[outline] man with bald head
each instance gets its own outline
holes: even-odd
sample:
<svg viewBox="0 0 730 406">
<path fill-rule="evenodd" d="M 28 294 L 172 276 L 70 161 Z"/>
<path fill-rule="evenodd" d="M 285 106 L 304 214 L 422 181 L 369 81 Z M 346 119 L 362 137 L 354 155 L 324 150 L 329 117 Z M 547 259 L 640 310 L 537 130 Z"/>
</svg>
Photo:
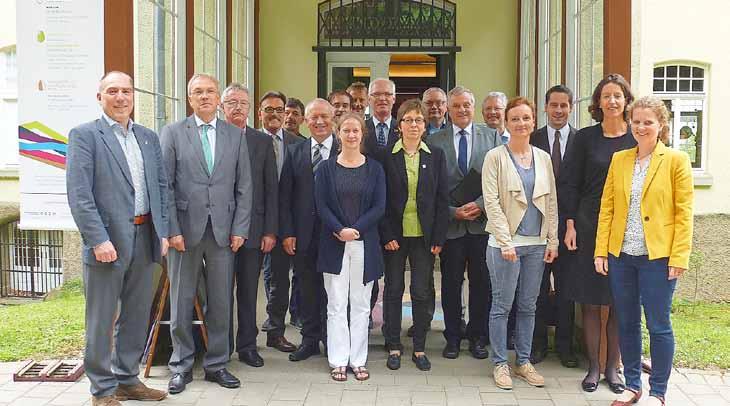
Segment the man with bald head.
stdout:
<svg viewBox="0 0 730 406">
<path fill-rule="evenodd" d="M 284 251 L 294 258 L 294 271 L 299 281 L 302 300 L 299 311 L 302 319 L 302 342 L 298 349 L 289 355 L 290 361 L 300 361 L 320 353 L 319 341 L 326 343 L 324 316 L 324 292 L 322 275 L 316 271 L 319 238 L 321 223 L 316 213 L 314 194 L 314 174 L 323 161 L 336 156 L 338 147 L 333 131 L 334 109 L 328 101 L 319 98 L 309 102 L 305 108 L 305 121 L 311 135 L 309 140 L 288 146 L 280 181 L 279 195 L 280 231 Z"/>
<path fill-rule="evenodd" d="M 139 362 L 145 347 L 147 320 L 153 296 L 153 266 L 160 263 L 167 250 L 168 223 L 167 180 L 157 135 L 152 131 L 133 122 L 130 117 L 134 106 L 134 88 L 132 78 L 125 73 L 114 71 L 104 75 L 100 82 L 97 98 L 103 112 L 100 118 L 70 130 L 66 173 L 68 200 L 72 215 L 83 239 L 83 274 L 86 304 L 86 345 L 84 355 L 84 366 L 91 385 L 92 406 L 118 406 L 122 399 L 161 401 L 167 393 L 146 387 L 138 378 Z"/>
<path fill-rule="evenodd" d="M 249 152 L 241 129 L 216 117 L 220 102 L 219 82 L 208 74 L 194 74 L 188 83 L 188 99 L 194 114 L 182 120 L 164 127 L 161 132 L 162 149 L 169 179 L 168 185 L 170 218 L 169 229 L 171 250 L 168 256 L 168 269 L 170 284 L 171 324 L 170 328 L 173 352 L 168 364 L 173 375 L 167 387 L 170 393 L 181 393 L 191 380 L 195 349 L 192 331 L 192 310 L 197 290 L 198 280 L 203 276 L 207 299 L 205 318 L 208 335 L 208 346 L 202 362 L 206 379 L 227 388 L 240 387 L 240 381 L 225 368 L 229 358 L 229 335 L 234 256 L 249 236 L 252 201 L 252 188 Z"/>
</svg>

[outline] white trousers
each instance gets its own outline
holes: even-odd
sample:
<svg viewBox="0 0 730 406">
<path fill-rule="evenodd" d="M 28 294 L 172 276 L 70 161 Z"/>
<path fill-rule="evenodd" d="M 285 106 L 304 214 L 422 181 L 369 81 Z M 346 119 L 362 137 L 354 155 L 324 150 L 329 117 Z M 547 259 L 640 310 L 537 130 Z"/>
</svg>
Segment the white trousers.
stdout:
<svg viewBox="0 0 730 406">
<path fill-rule="evenodd" d="M 328 362 L 332 368 L 345 366 L 356 367 L 365 366 L 367 360 L 368 344 L 368 326 L 370 310 L 370 302 L 373 281 L 363 285 L 364 263 L 364 241 L 353 241 L 345 243 L 342 267 L 339 275 L 323 273 L 324 285 L 328 297 L 327 310 L 327 328 Z M 350 318 L 349 329 L 347 315 L 348 301 L 350 305 Z"/>
</svg>

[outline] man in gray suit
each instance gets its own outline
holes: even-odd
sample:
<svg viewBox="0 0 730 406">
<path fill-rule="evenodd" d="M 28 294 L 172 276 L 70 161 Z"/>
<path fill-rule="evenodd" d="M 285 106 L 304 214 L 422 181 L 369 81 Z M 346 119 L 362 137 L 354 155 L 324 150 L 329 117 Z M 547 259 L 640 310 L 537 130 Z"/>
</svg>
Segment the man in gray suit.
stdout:
<svg viewBox="0 0 730 406">
<path fill-rule="evenodd" d="M 154 132 L 133 122 L 130 118 L 134 105 L 134 89 L 131 77 L 125 73 L 113 71 L 102 76 L 97 97 L 103 111 L 102 117 L 74 128 L 70 133 L 66 176 L 68 200 L 72 215 L 83 239 L 83 273 L 86 304 L 86 340 L 84 367 L 91 384 L 92 406 L 120 406 L 119 400 L 161 400 L 167 396 L 165 392 L 146 387 L 138 378 L 140 359 L 145 347 L 147 320 L 152 300 L 152 274 L 155 263 L 161 263 L 168 246 L 167 182 L 158 137 Z M 119 316 L 113 325 L 119 304 Z"/>
<path fill-rule="evenodd" d="M 443 351 L 443 357 L 453 359 L 459 355 L 461 337 L 461 289 L 464 279 L 464 269 L 468 272 L 469 296 L 469 321 L 466 332 L 469 340 L 469 350 L 474 358 L 483 359 L 488 356 L 488 320 L 491 297 L 490 282 L 485 257 L 487 239 L 483 200 L 479 192 L 479 197 L 469 202 L 460 202 L 450 197 L 450 213 L 451 219 L 447 233 L 447 240 L 440 255 L 442 284 L 441 290 L 445 327 L 444 335 L 447 343 Z M 448 93 L 447 100 L 451 124 L 444 129 L 429 136 L 429 143 L 444 150 L 447 160 L 449 190 L 453 190 L 463 182 L 479 178 L 485 155 L 491 149 L 501 144 L 495 130 L 482 125 L 474 124 L 475 98 L 469 89 L 457 86 Z M 472 184 L 480 190 L 480 184 L 478 180 Z"/>
<path fill-rule="evenodd" d="M 168 386 L 169 393 L 180 393 L 191 380 L 195 349 L 192 331 L 192 310 L 200 275 L 204 276 L 207 299 L 205 321 L 208 331 L 208 348 L 203 360 L 205 379 L 228 388 L 240 387 L 240 381 L 225 369 L 229 356 L 229 332 L 234 255 L 243 244 L 248 236 L 252 201 L 252 189 L 248 149 L 241 129 L 216 118 L 220 98 L 218 81 L 208 74 L 195 74 L 188 83 L 188 100 L 195 114 L 178 122 L 165 126 L 161 133 L 162 150 L 169 179 L 169 229 L 171 250 L 168 259 L 168 269 L 171 286 L 171 336 L 174 350 L 168 365 L 173 375 Z"/>
</svg>

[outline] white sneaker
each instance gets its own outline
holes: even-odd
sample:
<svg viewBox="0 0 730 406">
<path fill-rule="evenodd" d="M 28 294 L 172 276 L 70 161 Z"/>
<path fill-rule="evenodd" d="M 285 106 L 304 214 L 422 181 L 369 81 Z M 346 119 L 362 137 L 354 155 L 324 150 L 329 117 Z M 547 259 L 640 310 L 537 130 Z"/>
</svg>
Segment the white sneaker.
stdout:
<svg viewBox="0 0 730 406">
<path fill-rule="evenodd" d="M 496 386 L 501 389 L 510 390 L 513 388 L 512 380 L 510 374 L 510 368 L 508 364 L 502 364 L 494 367 L 493 374 Z"/>
</svg>

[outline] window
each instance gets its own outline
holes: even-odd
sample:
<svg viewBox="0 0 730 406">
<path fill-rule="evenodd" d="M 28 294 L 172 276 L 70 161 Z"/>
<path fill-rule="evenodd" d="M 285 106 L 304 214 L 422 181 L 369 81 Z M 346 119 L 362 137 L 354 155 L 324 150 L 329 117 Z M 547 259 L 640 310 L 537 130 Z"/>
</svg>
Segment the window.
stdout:
<svg viewBox="0 0 730 406">
<path fill-rule="evenodd" d="M 670 133 L 669 146 L 684 151 L 689 155 L 693 169 L 704 169 L 706 153 L 703 147 L 705 137 L 703 133 L 704 123 L 704 113 L 707 109 L 705 88 L 706 74 L 706 68 L 700 66 L 672 64 L 654 66 L 653 75 L 653 91 L 657 96 L 662 98 L 670 111 Z"/>
<path fill-rule="evenodd" d="M 225 1 L 219 0 L 194 0 L 194 67 L 195 73 L 206 73 L 214 76 L 220 80 L 223 85 L 225 82 L 225 16 Z"/>
<path fill-rule="evenodd" d="M 536 0 L 523 0 L 521 3 L 520 65 L 520 95 L 534 101 L 535 99 L 535 83 L 536 79 L 535 75 L 536 57 L 535 30 L 536 31 Z"/>
<path fill-rule="evenodd" d="M 252 80 L 251 82 L 253 65 L 251 59 L 251 53 L 252 47 L 249 41 L 252 40 L 252 35 L 249 35 L 251 24 L 249 20 L 252 15 L 252 2 L 248 0 L 233 0 L 232 11 L 233 9 L 232 22 L 231 66 L 232 77 L 230 79 L 248 86 L 253 96 Z"/>
<path fill-rule="evenodd" d="M 180 25 L 179 12 L 184 9 L 184 0 L 136 0 L 134 4 L 134 64 L 135 90 L 135 120 L 140 124 L 159 131 L 165 125 L 185 115 L 185 95 L 182 70 L 184 54 L 184 29 Z"/>
<path fill-rule="evenodd" d="M 566 67 L 567 85 L 572 88 L 576 96 L 574 107 L 574 122 L 578 128 L 590 125 L 592 121 L 588 108 L 591 101 L 591 96 L 595 86 L 604 76 L 603 69 L 603 0 L 567 0 L 567 16 L 568 14 L 566 53 L 567 62 Z"/>
<path fill-rule="evenodd" d="M 539 36 L 538 93 L 535 101 L 539 112 L 544 111 L 544 95 L 550 87 L 563 83 L 562 74 L 562 68 L 563 4 L 563 0 L 540 0 L 539 25 Z M 539 114 L 537 126 L 542 126 L 546 124 L 545 114 Z"/>
<path fill-rule="evenodd" d="M 11 89 L 15 90 L 17 87 L 17 58 L 16 45 L 12 45 L 7 47 L 0 49 L 0 91 L 3 89 Z"/>
</svg>

